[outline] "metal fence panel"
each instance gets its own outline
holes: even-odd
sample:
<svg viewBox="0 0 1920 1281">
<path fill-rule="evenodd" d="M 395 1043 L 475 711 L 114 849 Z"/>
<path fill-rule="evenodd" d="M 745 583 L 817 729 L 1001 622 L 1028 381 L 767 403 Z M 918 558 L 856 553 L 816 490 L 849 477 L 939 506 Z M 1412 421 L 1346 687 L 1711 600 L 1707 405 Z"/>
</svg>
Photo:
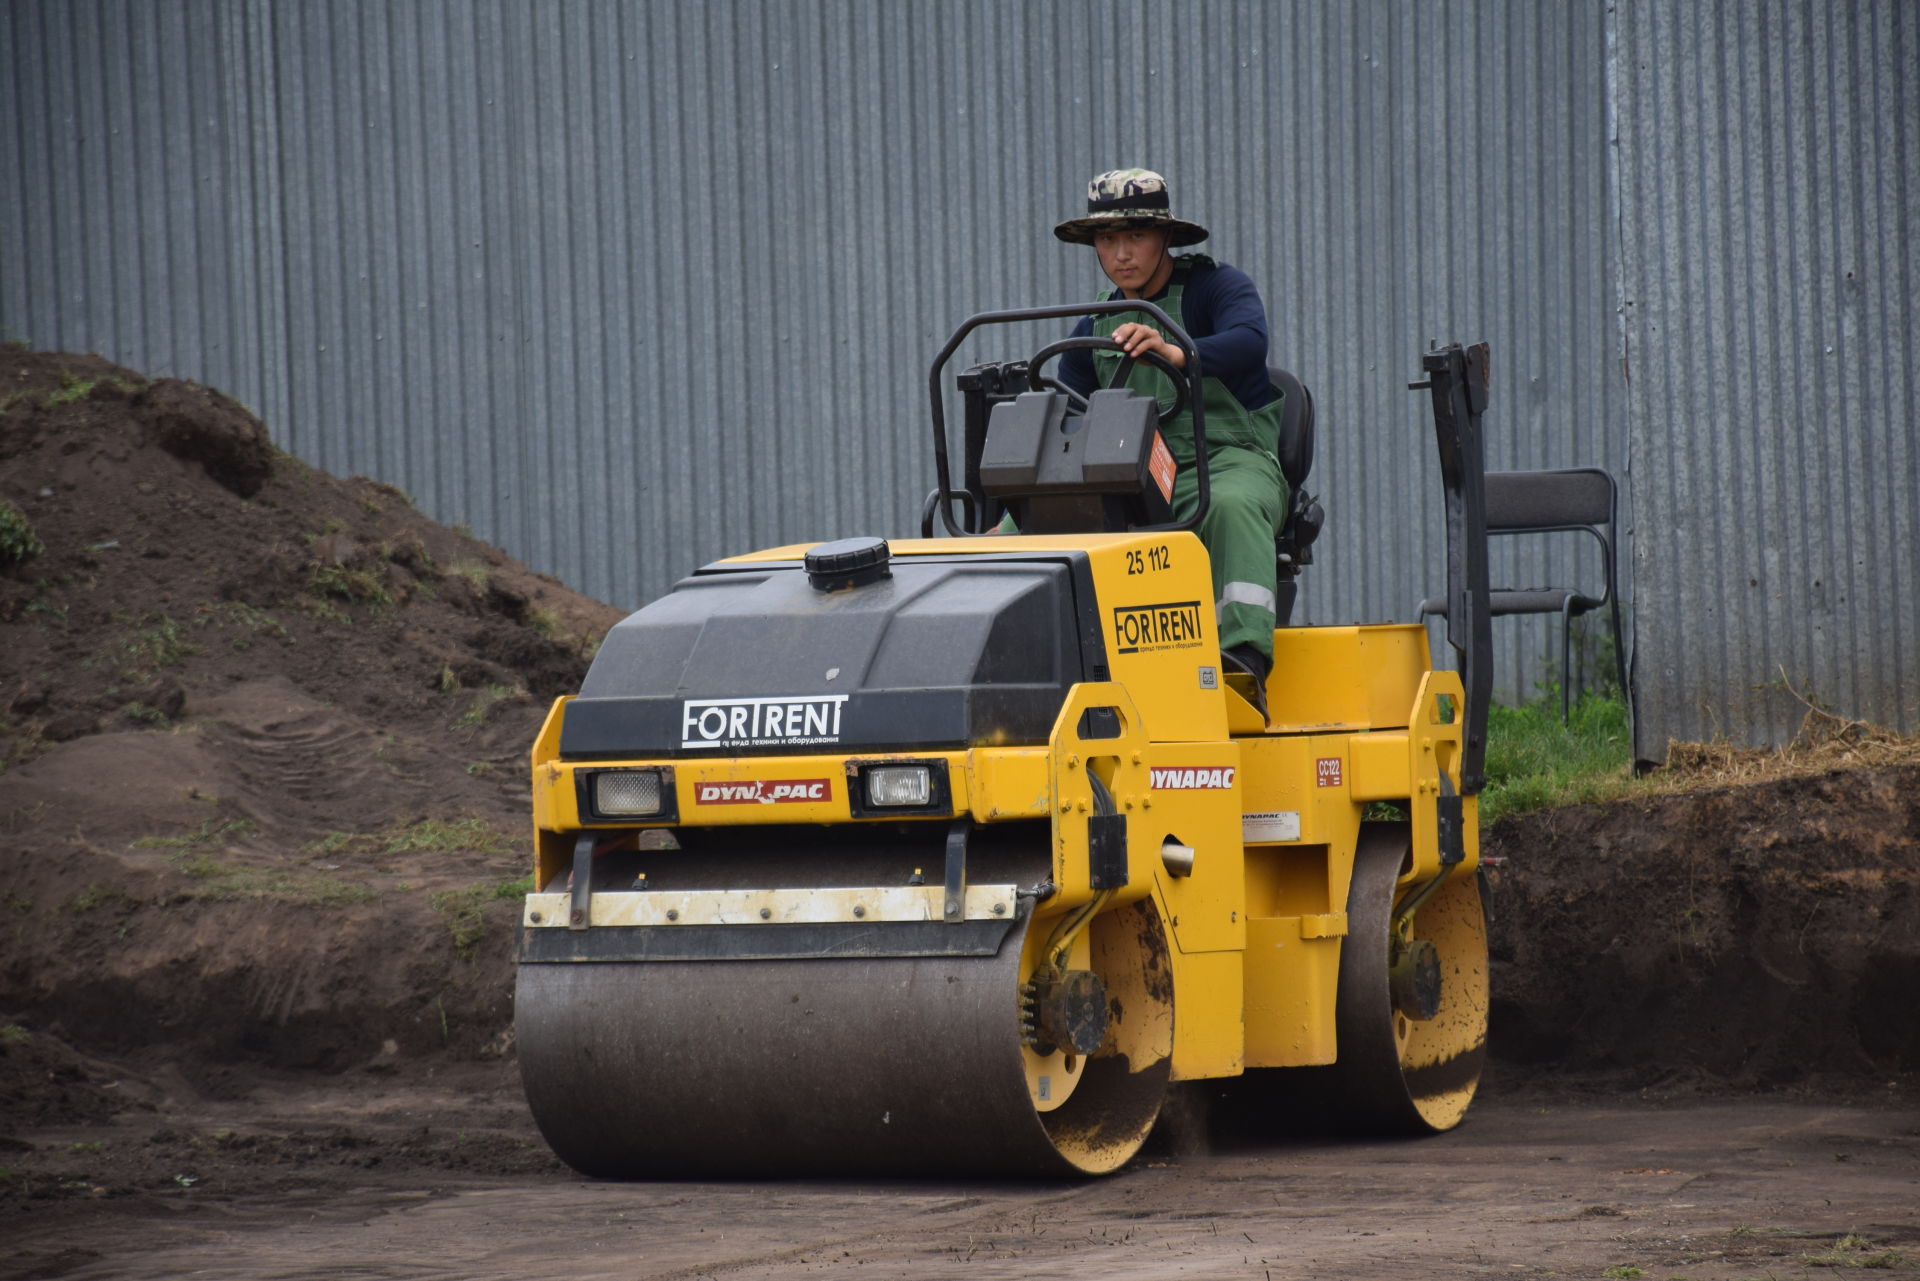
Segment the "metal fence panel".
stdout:
<svg viewBox="0 0 1920 1281">
<path fill-rule="evenodd" d="M 1049 235 L 1096 169 L 1141 162 L 1169 172 L 1180 204 L 1215 230 L 1208 247 L 1262 281 L 1273 319 L 1274 356 L 1313 386 L 1322 419 L 1317 477 L 1331 520 L 1301 604 L 1307 620 L 1404 619 L 1438 578 L 1436 475 L 1419 402 L 1402 389 L 1428 337 L 1490 338 L 1502 373 L 1493 459 L 1505 467 L 1624 461 L 1605 230 L 1601 15 L 1579 6 L 1359 5 L 1019 3 L 510 3 L 14 0 L 3 11 L 10 91 L 0 92 L 0 159 L 24 180 L 0 191 L 0 323 L 10 335 L 218 384 L 258 409 L 282 445 L 329 470 L 372 474 L 588 592 L 627 605 L 658 594 L 691 564 L 753 546 L 860 531 L 907 532 L 931 477 L 921 385 L 925 363 L 951 327 L 973 310 L 1086 296 L 1101 283 L 1089 255 Z M 1511 695 L 1545 674 L 1546 624 L 1502 627 L 1502 670 Z M 1571 552 L 1513 558 L 1518 577 L 1565 576 Z M 1021 354 L 1041 333 L 972 344 L 965 357 Z"/>
<path fill-rule="evenodd" d="M 1615 22 L 1622 292 L 1636 514 L 1638 753 L 1658 759 L 1669 739 L 1721 735 L 1745 743 L 1781 742 L 1796 733 L 1812 702 L 1912 732 L 1920 727 L 1920 454 L 1913 440 L 1920 413 L 1913 338 L 1920 314 L 1920 11 L 1899 0 L 1769 0 L 1749 5 L 1622 4 Z"/>
</svg>

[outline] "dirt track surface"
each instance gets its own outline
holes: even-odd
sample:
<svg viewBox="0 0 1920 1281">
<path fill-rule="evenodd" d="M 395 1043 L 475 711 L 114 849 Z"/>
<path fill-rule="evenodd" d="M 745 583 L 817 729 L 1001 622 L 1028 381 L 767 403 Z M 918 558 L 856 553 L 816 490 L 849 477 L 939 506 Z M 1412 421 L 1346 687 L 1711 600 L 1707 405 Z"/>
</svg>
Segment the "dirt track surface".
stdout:
<svg viewBox="0 0 1920 1281">
<path fill-rule="evenodd" d="M 1080 1183 L 901 1182 L 605 1183 L 583 1180 L 551 1163 L 519 1104 L 510 1067 L 466 1067 L 407 1084 L 378 1078 L 265 1086 L 253 1100 L 128 1115 L 114 1125 L 32 1133 L 53 1178 L 113 1168 L 116 1150 L 139 1152 L 147 1187 L 94 1197 L 82 1188 L 8 1221 L 0 1277 L 431 1278 L 762 1278 L 798 1276 L 1025 1278 L 1137 1277 L 1372 1278 L 1597 1276 L 1631 1266 L 1650 1277 L 1725 1278 L 1834 1276 L 1808 1259 L 1874 1261 L 1894 1275 L 1920 1274 L 1920 1110 L 1889 1097 L 1650 1098 L 1558 1091 L 1498 1080 L 1460 1130 L 1424 1141 L 1271 1140 L 1249 1145 L 1217 1137 L 1211 1155 L 1152 1156 L 1116 1178 Z M 1868 1243 L 1832 1252 L 1850 1234 Z"/>
</svg>

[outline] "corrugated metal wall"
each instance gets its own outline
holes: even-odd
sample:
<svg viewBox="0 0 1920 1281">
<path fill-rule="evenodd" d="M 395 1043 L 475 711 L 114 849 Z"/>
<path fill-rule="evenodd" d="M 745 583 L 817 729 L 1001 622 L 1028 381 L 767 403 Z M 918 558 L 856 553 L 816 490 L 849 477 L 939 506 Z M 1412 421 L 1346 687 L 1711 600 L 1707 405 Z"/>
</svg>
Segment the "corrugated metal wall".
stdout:
<svg viewBox="0 0 1920 1281">
<path fill-rule="evenodd" d="M 1846 715 L 1920 731 L 1920 362 L 1920 8 L 1903 0 L 1851 3 L 1771 0 L 1743 5 L 1621 4 L 1613 63 L 1618 121 L 1621 270 L 1637 529 L 1639 752 L 1657 758 L 1669 737 L 1780 741 L 1795 733 L 1808 708 L 1788 687 Z"/>
<path fill-rule="evenodd" d="M 1518 1 L 1502 6 L 1020 3 L 297 4 L 13 0 L 3 11 L 10 85 L 0 98 L 0 168 L 23 178 L 0 193 L 0 327 L 39 346 L 94 349 L 149 372 L 188 375 L 226 388 L 261 411 L 284 446 L 331 471 L 371 473 L 587 591 L 625 605 L 653 596 L 702 560 L 784 540 L 911 529 L 932 473 L 922 400 L 925 365 L 948 331 L 973 310 L 1086 297 L 1101 283 L 1090 254 L 1051 237 L 1095 169 L 1146 162 L 1170 173 L 1181 209 L 1213 227 L 1212 250 L 1265 282 L 1276 354 L 1315 388 L 1323 442 L 1316 482 L 1332 517 L 1302 607 L 1312 620 L 1405 618 L 1438 577 L 1436 472 L 1421 401 L 1403 390 L 1427 337 L 1490 338 L 1502 377 L 1495 461 L 1512 466 L 1623 459 L 1604 212 L 1603 22 L 1598 12 Z M 1548 639 L 1538 623 L 1502 629 L 1510 690 L 1542 674 L 1519 660 Z M 1037 329 L 971 345 L 964 357 L 1021 355 L 1046 337 Z"/>
<path fill-rule="evenodd" d="M 333 471 L 371 473 L 596 596 L 637 604 L 704 559 L 785 540 L 910 529 L 932 473 L 921 398 L 925 363 L 952 326 L 975 309 L 1086 296 L 1101 283 L 1089 254 L 1049 235 L 1094 169 L 1145 162 L 1170 174 L 1181 210 L 1214 228 L 1209 248 L 1265 283 L 1278 359 L 1315 388 L 1329 526 L 1302 601 L 1308 622 L 1405 617 L 1439 577 L 1437 475 L 1423 402 L 1403 389 L 1429 336 L 1494 343 L 1493 466 L 1625 465 L 1630 404 L 1637 460 L 1658 457 L 1660 538 L 1638 544 L 1642 627 L 1658 627 L 1636 682 L 1659 735 L 1711 730 L 1715 708 L 1767 674 L 1771 653 L 1704 651 L 1694 631 L 1719 619 L 1701 567 L 1744 554 L 1748 528 L 1722 514 L 1705 437 L 1751 422 L 1782 482 L 1818 473 L 1825 509 L 1911 522 L 1911 357 L 1891 350 L 1911 313 L 1913 235 L 1897 179 L 1913 135 L 1913 19 L 1896 2 L 1773 7 L 1796 41 L 1762 40 L 1738 6 L 1485 3 L 824 2 L 267 4 L 256 0 L 8 0 L 1 9 L 0 219 L 0 331 L 222 386 L 260 410 L 284 446 Z M 1825 698 L 1824 664 L 1856 660 L 1911 673 L 1913 631 L 1859 625 L 1914 556 L 1910 523 L 1902 552 L 1859 567 L 1807 670 Z M 1725 334 L 1739 322 L 1766 361 L 1801 343 L 1837 307 L 1849 315 L 1832 382 L 1759 378 Z M 1511 697 L 1545 676 L 1552 629 L 1538 620 L 1500 625 L 1502 686 Z M 1839 546 L 1807 512 L 1774 519 L 1776 583 Z M 1804 422 L 1851 427 L 1874 404 L 1877 444 L 1803 464 Z M 1820 272 L 1845 258 L 1859 285 L 1786 267 L 1792 219 L 1824 218 Z M 1500 575 L 1519 583 L 1591 573 L 1592 558 L 1501 552 Z M 1650 322 L 1679 315 L 1664 388 L 1645 364 Z M 1737 611 L 1734 630 L 1808 618 L 1805 593 L 1768 615 Z M 1035 331 L 970 346 L 961 357 L 1021 354 L 1047 336 Z M 1777 89 L 1784 69 L 1805 67 L 1805 86 Z M 1622 384 L 1622 325 L 1637 380 Z M 1676 136 L 1699 158 L 1674 169 Z M 1779 725 L 1742 714 L 1735 733 Z"/>
</svg>

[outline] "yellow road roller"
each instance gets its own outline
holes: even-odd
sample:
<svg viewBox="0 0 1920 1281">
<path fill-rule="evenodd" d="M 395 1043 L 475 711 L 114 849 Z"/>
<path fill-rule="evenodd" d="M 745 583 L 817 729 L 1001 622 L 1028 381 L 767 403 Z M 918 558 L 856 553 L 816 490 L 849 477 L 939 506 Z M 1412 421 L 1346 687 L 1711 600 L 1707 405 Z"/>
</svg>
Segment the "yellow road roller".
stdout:
<svg viewBox="0 0 1920 1281">
<path fill-rule="evenodd" d="M 1421 626 L 1287 626 L 1295 575 L 1309 560 L 1321 509 L 1302 487 L 1312 450 L 1312 399 L 1289 375 L 1281 460 L 1295 495 L 1277 548 L 1283 597 L 1263 717 L 1243 674 L 1222 672 L 1207 550 L 1169 506 L 1157 427 L 1172 410 L 1119 384 L 1078 398 L 1043 369 L 1073 338 L 1019 361 L 973 366 L 955 377 L 966 411 L 959 477 L 949 456 L 943 371 L 977 327 L 1137 308 L 1187 352 L 1187 369 L 1161 368 L 1194 411 L 1200 505 L 1208 501 L 1199 353 L 1177 323 L 1149 303 L 1119 301 L 986 313 L 962 324 L 932 364 L 929 389 L 938 480 L 917 539 L 852 538 L 762 551 L 709 564 L 610 630 L 578 694 L 556 701 L 531 752 L 536 889 L 524 901 L 516 994 L 519 1058 L 532 1114 L 555 1152 L 584 1174 L 641 1178 L 868 1173 L 1073 1177 L 1118 1171 L 1142 1147 L 1175 1083 L 1245 1077 L 1235 1095 L 1287 1099 L 1364 1132 L 1434 1132 L 1460 1122 L 1481 1074 L 1488 1000 L 1475 807 L 1489 685 L 1480 416 L 1486 401 L 1486 348 L 1439 347 L 1423 355 L 1447 504 L 1449 631 L 1461 672 L 1432 670 Z"/>
</svg>

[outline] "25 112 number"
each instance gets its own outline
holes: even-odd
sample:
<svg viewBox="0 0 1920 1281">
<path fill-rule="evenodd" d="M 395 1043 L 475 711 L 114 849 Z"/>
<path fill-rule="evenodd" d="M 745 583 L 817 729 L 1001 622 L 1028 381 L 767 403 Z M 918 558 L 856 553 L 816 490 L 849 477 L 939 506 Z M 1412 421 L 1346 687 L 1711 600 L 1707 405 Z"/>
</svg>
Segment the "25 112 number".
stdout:
<svg viewBox="0 0 1920 1281">
<path fill-rule="evenodd" d="M 1170 552 L 1165 544 L 1143 549 L 1132 549 L 1126 553 L 1127 574 L 1131 576 L 1164 570 L 1170 567 Z"/>
</svg>

